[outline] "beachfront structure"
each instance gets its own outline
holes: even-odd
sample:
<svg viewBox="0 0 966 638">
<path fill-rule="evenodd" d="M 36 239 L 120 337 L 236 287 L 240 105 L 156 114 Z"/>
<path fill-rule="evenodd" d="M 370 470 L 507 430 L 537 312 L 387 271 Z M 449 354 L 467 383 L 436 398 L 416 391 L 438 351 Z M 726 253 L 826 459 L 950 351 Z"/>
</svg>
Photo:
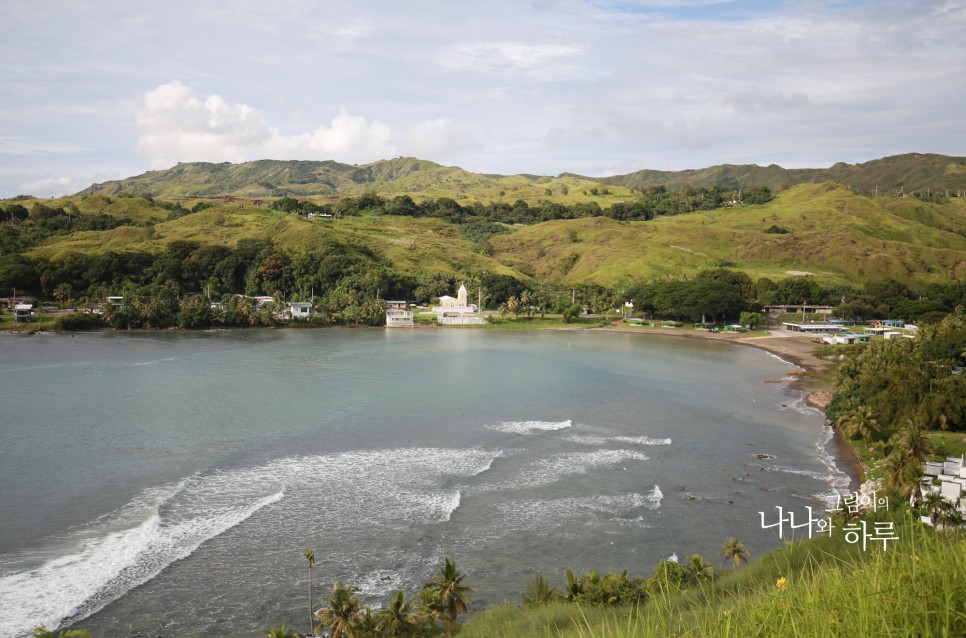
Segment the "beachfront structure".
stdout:
<svg viewBox="0 0 966 638">
<path fill-rule="evenodd" d="M 22 303 L 14 305 L 14 318 L 15 322 L 30 322 L 34 320 L 33 313 L 33 305 L 31 304 Z"/>
<path fill-rule="evenodd" d="M 485 324 L 487 319 L 479 314 L 479 308 L 474 304 L 468 303 L 466 286 L 461 284 L 456 298 L 446 295 L 439 297 L 439 306 L 433 306 L 432 310 L 436 315 L 437 323 L 441 325 L 462 325 Z"/>
<path fill-rule="evenodd" d="M 408 309 L 408 305 L 406 301 L 386 301 L 386 323 L 387 327 L 414 327 L 414 313 Z"/>
<path fill-rule="evenodd" d="M 811 334 L 833 334 L 845 331 L 844 327 L 840 325 L 831 323 L 806 323 L 784 322 L 783 329 L 787 331 Z"/>
<path fill-rule="evenodd" d="M 765 306 L 764 310 L 770 315 L 795 314 L 813 314 L 830 315 L 834 313 L 834 307 L 821 305 L 807 304 L 790 304 L 786 305 L 777 305 Z"/>
<path fill-rule="evenodd" d="M 822 338 L 824 342 L 829 344 L 846 345 L 861 343 L 868 343 L 871 339 L 871 335 L 867 334 L 847 333 L 841 334 L 827 335 Z"/>
<path fill-rule="evenodd" d="M 288 302 L 288 313 L 291 320 L 306 320 L 310 318 L 311 312 L 313 305 L 311 302 Z"/>
</svg>

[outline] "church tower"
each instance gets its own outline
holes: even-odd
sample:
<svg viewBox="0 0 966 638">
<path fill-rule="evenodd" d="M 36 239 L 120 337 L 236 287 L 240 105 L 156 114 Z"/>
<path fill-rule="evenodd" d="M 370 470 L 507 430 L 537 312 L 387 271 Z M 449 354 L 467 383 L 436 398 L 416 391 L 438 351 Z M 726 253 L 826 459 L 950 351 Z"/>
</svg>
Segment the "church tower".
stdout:
<svg viewBox="0 0 966 638">
<path fill-rule="evenodd" d="M 468 306 L 467 299 L 467 290 L 465 285 L 461 284 L 457 294 L 458 304 L 460 307 L 465 308 Z"/>
</svg>

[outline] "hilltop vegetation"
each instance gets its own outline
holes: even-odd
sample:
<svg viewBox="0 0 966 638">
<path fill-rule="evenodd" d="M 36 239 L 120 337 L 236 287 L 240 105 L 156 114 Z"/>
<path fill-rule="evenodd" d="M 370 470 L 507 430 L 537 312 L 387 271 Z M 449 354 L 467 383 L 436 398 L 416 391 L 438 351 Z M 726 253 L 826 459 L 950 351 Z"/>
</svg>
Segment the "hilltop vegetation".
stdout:
<svg viewBox="0 0 966 638">
<path fill-rule="evenodd" d="M 92 185 L 78 195 L 94 194 L 147 196 L 164 199 L 231 196 L 255 198 L 357 195 L 368 192 L 386 195 L 411 194 L 431 198 L 448 197 L 462 203 L 524 200 L 532 205 L 540 200 L 562 203 L 596 200 L 603 206 L 612 201 L 625 201 L 650 187 L 663 186 L 670 190 L 713 187 L 728 191 L 765 187 L 777 192 L 798 184 L 836 182 L 863 194 L 916 193 L 947 195 L 966 194 L 966 158 L 929 154 L 903 154 L 855 165 L 841 163 L 826 169 L 785 169 L 778 166 L 724 165 L 688 171 L 640 171 L 626 175 L 596 178 L 567 173 L 558 176 L 520 175 L 509 176 L 480 174 L 413 158 L 399 158 L 355 166 L 331 161 L 287 161 L 265 160 L 236 164 L 180 163 L 169 169 L 149 172 L 131 178 Z"/>
<path fill-rule="evenodd" d="M 418 160 L 399 159 L 355 168 L 333 162 L 253 162 L 245 164 L 184 164 L 109 185 L 94 185 L 95 193 L 45 200 L 22 197 L 0 204 L 0 294 L 23 290 L 40 297 L 63 297 L 91 301 L 126 290 L 143 296 L 204 292 L 216 299 L 226 294 L 277 295 L 281 301 L 322 296 L 333 320 L 379 322 L 370 311 L 345 313 L 345 308 L 377 308 L 369 299 L 390 297 L 427 302 L 464 282 L 475 288 L 487 308 L 496 308 L 527 291 L 528 304 L 546 311 L 573 313 L 572 304 L 596 312 L 635 298 L 639 310 L 695 321 L 706 314 L 723 320 L 777 301 L 843 304 L 847 316 L 870 318 L 900 308 L 908 319 L 948 312 L 966 299 L 966 199 L 927 192 L 866 196 L 833 182 L 797 185 L 777 193 L 763 185 L 732 189 L 715 185 L 629 189 L 571 178 L 475 176 Z M 179 191 L 205 183 L 211 192 L 242 192 L 267 175 L 277 184 L 312 185 L 325 178 L 332 192 L 360 187 L 359 195 L 258 198 L 229 195 L 196 198 L 102 194 L 106 191 Z M 163 320 L 133 319 L 134 325 L 172 325 L 178 312 L 171 305 Z M 395 192 L 400 185 L 423 189 L 412 194 Z M 450 198 L 458 181 L 463 200 Z M 875 166 L 896 164 L 889 157 Z"/>
</svg>

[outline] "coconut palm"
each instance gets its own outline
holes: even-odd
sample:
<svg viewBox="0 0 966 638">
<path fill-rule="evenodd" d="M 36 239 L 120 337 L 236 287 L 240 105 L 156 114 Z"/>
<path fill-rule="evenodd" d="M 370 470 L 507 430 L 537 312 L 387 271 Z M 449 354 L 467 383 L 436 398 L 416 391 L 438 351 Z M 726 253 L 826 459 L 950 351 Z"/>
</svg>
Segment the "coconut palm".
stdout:
<svg viewBox="0 0 966 638">
<path fill-rule="evenodd" d="M 466 575 L 457 569 L 454 559 L 446 557 L 443 565 L 439 565 L 440 573 L 431 581 L 431 586 L 439 595 L 438 604 L 446 622 L 448 632 L 451 636 L 457 624 L 456 620 L 458 615 L 467 611 L 467 606 L 470 601 L 468 594 L 475 589 L 462 583 Z"/>
<path fill-rule="evenodd" d="M 406 600 L 405 591 L 399 590 L 394 594 L 390 604 L 387 608 L 376 612 L 377 628 L 380 633 L 387 638 L 407 638 L 413 635 L 419 624 L 419 616 L 414 612 Z"/>
<path fill-rule="evenodd" d="M 417 595 L 419 602 L 416 606 L 416 612 L 420 623 L 427 627 L 435 627 L 442 614 L 442 610 L 440 604 L 440 592 L 434 588 L 432 584 L 427 583 Z"/>
<path fill-rule="evenodd" d="M 947 500 L 939 493 L 934 492 L 927 495 L 924 500 L 923 505 L 924 509 L 929 512 L 930 521 L 935 528 L 952 524 L 954 525 L 962 522 L 962 517 L 959 513 L 955 504 Z"/>
<path fill-rule="evenodd" d="M 877 421 L 871 408 L 866 405 L 857 405 L 846 413 L 839 421 L 839 425 L 850 438 L 862 438 L 868 445 L 877 433 L 881 430 L 881 424 Z"/>
<path fill-rule="evenodd" d="M 923 465 L 932 451 L 932 446 L 922 425 L 910 419 L 906 419 L 897 433 L 893 436 L 892 451 L 886 462 L 886 466 L 888 474 L 888 485 L 898 493 L 901 497 L 910 499 L 916 505 L 921 499 L 921 482 L 924 476 Z"/>
<path fill-rule="evenodd" d="M 309 614 L 310 622 L 309 626 L 310 630 L 309 634 L 311 635 L 314 624 L 314 615 L 312 610 L 313 596 L 313 585 L 312 572 L 315 560 L 314 551 L 310 548 L 306 548 L 304 554 L 308 562 L 309 584 Z"/>
<path fill-rule="evenodd" d="M 284 624 L 279 627 L 271 628 L 273 629 L 265 630 L 263 633 L 271 638 L 297 638 L 297 636 L 294 632 L 287 631 Z"/>
<path fill-rule="evenodd" d="M 332 596 L 326 599 L 327 606 L 319 610 L 316 614 L 320 624 L 314 629 L 317 634 L 324 627 L 328 625 L 330 638 L 355 638 L 358 634 L 357 627 L 361 606 L 353 585 L 343 586 L 340 581 L 335 581 L 332 590 Z"/>
<path fill-rule="evenodd" d="M 529 584 L 526 590 L 522 595 L 522 600 L 525 605 L 530 606 L 534 606 L 547 603 L 562 598 L 562 594 L 554 587 L 551 587 L 547 578 L 539 570 L 534 573 L 534 579 L 533 583 Z"/>
<path fill-rule="evenodd" d="M 728 537 L 725 541 L 721 543 L 722 549 L 719 554 L 724 555 L 723 564 L 731 560 L 735 569 L 741 564 L 747 562 L 750 552 L 745 548 L 744 543 L 739 541 L 733 537 Z"/>
<path fill-rule="evenodd" d="M 709 580 L 713 577 L 714 570 L 713 565 L 706 562 L 700 555 L 694 554 L 689 557 L 687 561 L 683 566 L 686 573 L 689 585 L 696 585 Z"/>
<path fill-rule="evenodd" d="M 524 290 L 520 296 L 520 306 L 530 319 L 532 319 L 534 311 L 532 305 L 532 296 L 529 290 Z"/>
</svg>

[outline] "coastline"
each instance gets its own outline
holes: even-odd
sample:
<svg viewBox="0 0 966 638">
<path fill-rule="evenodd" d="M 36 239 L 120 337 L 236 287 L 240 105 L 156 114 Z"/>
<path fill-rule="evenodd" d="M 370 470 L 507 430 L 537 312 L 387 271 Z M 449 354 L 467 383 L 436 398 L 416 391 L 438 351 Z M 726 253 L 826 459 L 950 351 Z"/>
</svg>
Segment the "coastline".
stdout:
<svg viewBox="0 0 966 638">
<path fill-rule="evenodd" d="M 815 345 L 811 337 L 779 332 L 750 336 L 746 333 L 714 333 L 705 331 L 664 328 L 634 328 L 621 326 L 593 329 L 603 331 L 700 339 L 730 343 L 758 348 L 804 370 L 805 374 L 790 383 L 790 387 L 803 391 L 807 405 L 824 413 L 832 398 L 834 391 L 826 379 L 836 364 L 832 361 L 818 356 L 815 352 Z M 834 429 L 833 437 L 829 442 L 834 459 L 845 464 L 846 472 L 859 488 L 863 485 L 867 468 L 862 462 L 853 448 L 838 429 Z M 819 383 L 820 387 L 811 389 L 809 381 Z"/>
</svg>

